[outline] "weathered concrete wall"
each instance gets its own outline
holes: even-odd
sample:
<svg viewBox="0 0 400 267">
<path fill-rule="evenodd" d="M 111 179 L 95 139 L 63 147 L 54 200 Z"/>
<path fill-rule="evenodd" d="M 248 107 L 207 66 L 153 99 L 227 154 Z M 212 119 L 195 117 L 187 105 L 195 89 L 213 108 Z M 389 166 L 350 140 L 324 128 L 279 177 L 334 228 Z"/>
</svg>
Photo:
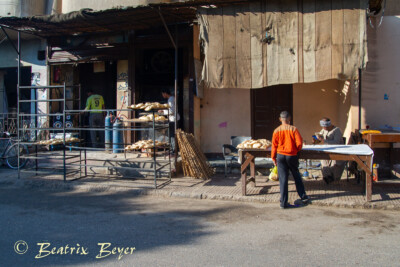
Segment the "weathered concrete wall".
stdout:
<svg viewBox="0 0 400 267">
<path fill-rule="evenodd" d="M 41 40 L 24 40 L 21 44 L 21 61 L 22 59 L 21 66 L 30 66 L 34 65 L 45 66 L 47 61 L 43 60 L 38 60 L 37 55 L 37 51 L 46 49 L 46 42 Z M 17 54 L 16 52 L 8 40 L 5 40 L 0 46 L 0 68 L 17 67 Z"/>
<path fill-rule="evenodd" d="M 251 130 L 250 95 L 250 90 L 240 89 L 213 89 L 205 88 L 204 97 L 201 101 L 202 108 L 201 109 L 201 146 L 204 153 L 222 153 L 222 144 L 230 144 L 230 136 L 251 136 Z"/>
<path fill-rule="evenodd" d="M 400 1 L 396 0 L 385 0 L 386 2 L 386 7 L 384 15 L 387 16 L 391 16 L 400 15 Z"/>
<path fill-rule="evenodd" d="M 368 47 L 370 59 L 366 69 L 363 73 L 362 88 L 362 105 L 365 118 L 361 127 L 368 125 L 372 128 L 382 128 L 386 126 L 396 127 L 400 131 L 400 77 L 399 73 L 400 67 L 400 55 L 399 51 L 400 39 L 400 16 L 385 16 L 380 27 L 368 27 Z"/>
<path fill-rule="evenodd" d="M 42 15 L 46 14 L 47 0 L 3 0 L 1 1 L 0 2 L 0 15 L 1 17 L 6 16 L 18 16 L 16 17 L 25 16 Z"/>
<path fill-rule="evenodd" d="M 348 130 L 352 124 L 348 126 L 349 114 L 351 107 L 351 90 L 348 86 L 348 84 L 338 80 L 330 80 L 328 81 L 305 84 L 295 84 L 293 87 L 293 109 L 294 125 L 298 128 L 307 144 L 312 144 L 312 135 L 321 129 L 319 122 L 322 117 L 329 117 L 333 124 L 341 128 L 342 132 L 346 132 L 346 135 L 350 136 L 350 130 Z"/>
<path fill-rule="evenodd" d="M 172 0 L 135 0 L 63 0 L 62 3 L 62 13 L 66 13 L 79 10 L 83 8 L 90 8 L 94 10 L 103 10 L 113 8 L 120 6 L 133 6 L 146 5 L 149 3 L 158 3 L 179 2 Z"/>
<path fill-rule="evenodd" d="M 294 124 L 300 131 L 305 141 L 309 144 L 312 142 L 312 135 L 321 129 L 319 122 L 322 117 L 329 117 L 335 125 L 340 127 L 345 137 L 349 137 L 351 132 L 357 127 L 358 111 L 357 105 L 358 101 L 358 95 L 349 83 L 337 80 L 330 80 L 322 82 L 304 84 L 295 84 L 293 87 L 293 110 Z M 242 89 L 211 89 L 205 88 L 204 99 L 201 100 L 201 136 L 200 140 L 203 151 L 207 153 L 222 153 L 221 145 L 225 143 L 230 143 L 230 136 L 236 135 L 251 136 L 251 113 L 250 90 Z"/>
</svg>

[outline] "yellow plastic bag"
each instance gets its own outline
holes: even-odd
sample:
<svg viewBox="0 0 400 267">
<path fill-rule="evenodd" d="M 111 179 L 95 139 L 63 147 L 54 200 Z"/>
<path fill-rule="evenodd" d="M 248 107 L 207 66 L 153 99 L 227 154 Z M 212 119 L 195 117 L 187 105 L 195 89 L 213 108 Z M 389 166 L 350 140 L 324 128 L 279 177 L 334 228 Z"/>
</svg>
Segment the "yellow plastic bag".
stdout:
<svg viewBox="0 0 400 267">
<path fill-rule="evenodd" d="M 273 181 L 277 181 L 279 180 L 278 177 L 278 170 L 276 164 L 274 167 L 270 169 L 269 179 Z"/>
</svg>

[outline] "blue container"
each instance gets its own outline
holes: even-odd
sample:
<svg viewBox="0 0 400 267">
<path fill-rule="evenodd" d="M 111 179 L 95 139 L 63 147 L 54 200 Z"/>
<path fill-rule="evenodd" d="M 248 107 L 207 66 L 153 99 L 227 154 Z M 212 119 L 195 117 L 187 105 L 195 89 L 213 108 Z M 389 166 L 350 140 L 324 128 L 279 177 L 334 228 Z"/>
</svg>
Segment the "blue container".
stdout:
<svg viewBox="0 0 400 267">
<path fill-rule="evenodd" d="M 106 116 L 105 121 L 105 148 L 107 151 L 111 151 L 112 147 L 113 131 L 112 118 L 113 116 L 111 112 Z"/>
<path fill-rule="evenodd" d="M 112 137 L 113 142 L 113 153 L 121 153 L 124 151 L 123 136 L 123 123 L 117 118 L 114 124 L 113 125 L 113 134 L 112 132 L 113 138 Z"/>
</svg>

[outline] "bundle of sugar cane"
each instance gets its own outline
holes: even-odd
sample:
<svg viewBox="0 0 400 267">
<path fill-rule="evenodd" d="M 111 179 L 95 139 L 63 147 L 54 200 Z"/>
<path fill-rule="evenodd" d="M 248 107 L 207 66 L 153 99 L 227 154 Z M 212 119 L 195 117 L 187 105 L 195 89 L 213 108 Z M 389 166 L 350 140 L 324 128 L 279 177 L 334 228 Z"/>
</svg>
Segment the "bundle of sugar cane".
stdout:
<svg viewBox="0 0 400 267">
<path fill-rule="evenodd" d="M 182 165 L 183 171 L 185 176 L 204 179 L 210 179 L 215 172 L 210 166 L 203 152 L 202 152 L 193 135 L 184 132 L 180 130 L 177 130 L 176 137 L 181 155 L 182 161 Z"/>
</svg>

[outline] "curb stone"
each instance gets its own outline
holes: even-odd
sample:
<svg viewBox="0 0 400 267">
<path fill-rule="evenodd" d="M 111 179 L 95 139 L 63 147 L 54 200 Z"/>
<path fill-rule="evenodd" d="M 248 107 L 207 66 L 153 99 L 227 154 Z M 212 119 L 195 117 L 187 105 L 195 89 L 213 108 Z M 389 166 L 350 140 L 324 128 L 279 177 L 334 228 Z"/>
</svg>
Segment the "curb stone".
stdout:
<svg viewBox="0 0 400 267">
<path fill-rule="evenodd" d="M 17 179 L 8 177 L 0 180 L 0 186 L 10 186 L 30 188 L 44 188 L 57 191 L 61 190 L 74 191 L 82 191 L 99 193 L 106 192 L 129 192 L 134 196 L 157 196 L 179 198 L 188 198 L 202 200 L 200 199 L 227 201 L 232 201 L 248 203 L 274 203 L 278 204 L 278 202 L 261 196 L 246 196 L 236 195 L 199 192 L 171 191 L 174 189 L 135 188 L 128 187 L 121 185 L 105 184 L 88 184 L 78 181 L 71 182 L 37 179 Z M 400 207 L 392 204 L 384 205 L 378 205 L 375 203 L 368 203 L 345 202 L 336 200 L 324 201 L 316 199 L 312 199 L 312 203 L 310 205 L 321 207 L 331 207 L 353 209 L 364 209 L 383 210 L 400 211 Z"/>
</svg>

